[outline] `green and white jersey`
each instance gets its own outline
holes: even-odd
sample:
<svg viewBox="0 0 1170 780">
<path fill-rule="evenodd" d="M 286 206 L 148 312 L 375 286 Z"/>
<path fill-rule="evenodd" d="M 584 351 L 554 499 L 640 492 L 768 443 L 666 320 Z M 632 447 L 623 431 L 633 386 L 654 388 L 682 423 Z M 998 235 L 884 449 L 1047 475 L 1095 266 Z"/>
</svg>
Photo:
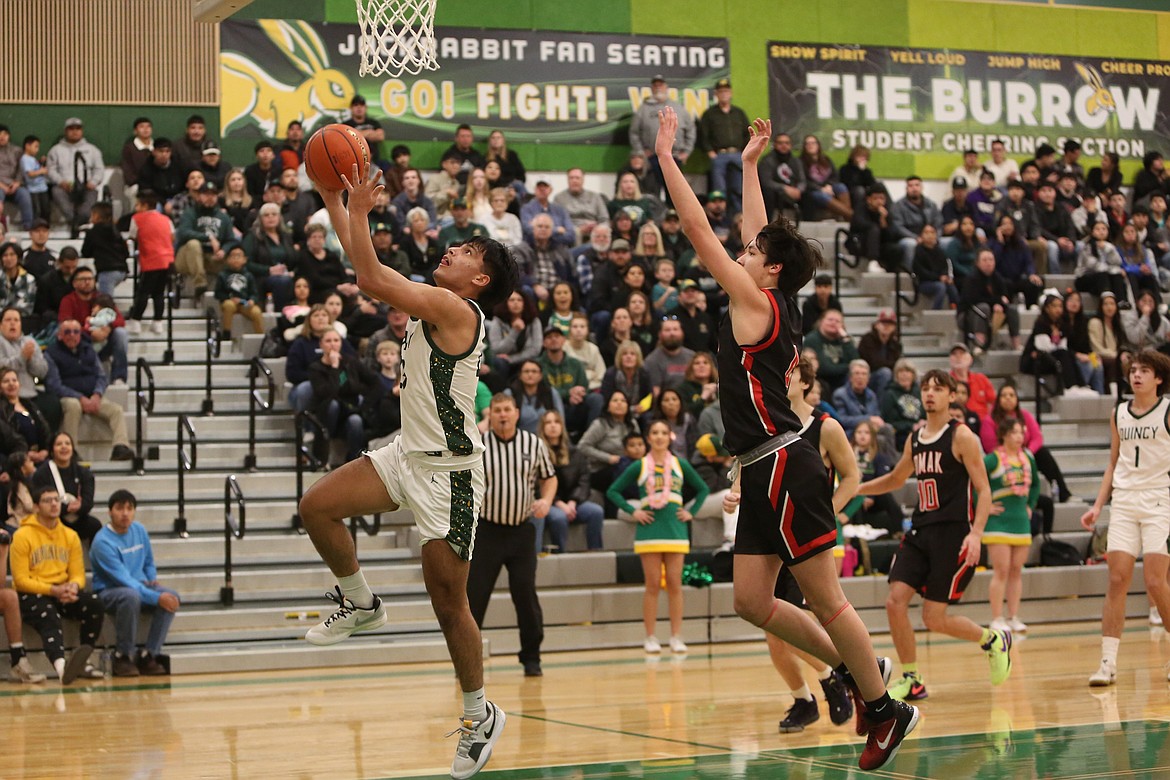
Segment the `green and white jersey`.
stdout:
<svg viewBox="0 0 1170 780">
<path fill-rule="evenodd" d="M 468 300 L 478 319 L 475 339 L 462 354 L 449 355 L 436 346 L 425 323 L 413 316 L 409 320 L 402 343 L 400 387 L 402 426 L 402 451 L 411 457 L 422 460 L 438 470 L 460 470 L 482 461 L 483 439 L 478 429 L 474 403 L 482 354 L 486 343 L 484 315 L 475 302 Z"/>
</svg>

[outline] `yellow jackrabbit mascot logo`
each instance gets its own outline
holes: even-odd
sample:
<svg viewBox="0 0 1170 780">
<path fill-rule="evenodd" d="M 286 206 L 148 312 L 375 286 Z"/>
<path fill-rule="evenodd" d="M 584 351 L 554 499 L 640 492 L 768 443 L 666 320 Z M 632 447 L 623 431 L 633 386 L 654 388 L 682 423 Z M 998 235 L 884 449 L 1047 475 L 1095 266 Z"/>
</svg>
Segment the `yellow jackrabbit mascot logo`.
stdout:
<svg viewBox="0 0 1170 780">
<path fill-rule="evenodd" d="M 1112 113 L 1116 111 L 1116 106 L 1112 93 L 1105 86 L 1099 72 L 1091 66 L 1087 67 L 1079 63 L 1074 63 L 1077 72 L 1088 86 L 1093 88 L 1093 93 L 1086 98 L 1085 107 L 1086 112 L 1090 117 L 1101 111 L 1106 111 Z"/>
<path fill-rule="evenodd" d="M 329 58 L 322 40 L 307 23 L 298 21 L 260 20 L 260 27 L 305 78 L 298 84 L 285 84 L 275 79 L 260 65 L 238 52 L 221 52 L 221 78 L 222 92 L 221 131 L 223 135 L 245 126 L 256 125 L 266 137 L 282 137 L 289 122 L 297 118 L 309 132 L 319 123 L 339 120 L 355 93 L 352 82 L 347 75 L 329 66 Z"/>
</svg>

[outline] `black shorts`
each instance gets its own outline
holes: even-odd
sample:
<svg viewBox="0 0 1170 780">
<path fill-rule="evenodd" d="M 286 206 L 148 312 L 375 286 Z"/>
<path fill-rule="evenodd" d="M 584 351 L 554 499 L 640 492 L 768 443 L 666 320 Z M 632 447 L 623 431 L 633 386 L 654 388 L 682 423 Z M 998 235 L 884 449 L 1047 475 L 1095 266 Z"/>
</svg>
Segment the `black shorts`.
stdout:
<svg viewBox="0 0 1170 780">
<path fill-rule="evenodd" d="M 809 609 L 799 585 L 795 577 L 788 566 L 783 566 L 779 572 L 774 593 L 776 598 L 803 609 Z"/>
<path fill-rule="evenodd" d="M 806 440 L 799 439 L 783 449 L 743 468 L 741 479 L 741 505 L 734 550 L 736 554 L 776 554 L 787 565 L 798 563 L 835 546 L 837 533 L 827 472 L 820 455 Z"/>
<path fill-rule="evenodd" d="M 972 528 L 967 523 L 946 523 L 912 529 L 901 542 L 890 569 L 889 581 L 908 584 L 930 601 L 953 604 L 959 602 L 976 569 L 959 558 L 963 541 Z"/>
</svg>

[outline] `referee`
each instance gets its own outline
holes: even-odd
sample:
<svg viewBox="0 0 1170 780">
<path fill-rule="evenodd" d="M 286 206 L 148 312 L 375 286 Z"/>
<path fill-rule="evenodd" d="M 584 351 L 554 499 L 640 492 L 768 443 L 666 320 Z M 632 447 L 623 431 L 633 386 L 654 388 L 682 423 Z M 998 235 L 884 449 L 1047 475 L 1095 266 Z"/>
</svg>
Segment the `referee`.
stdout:
<svg viewBox="0 0 1170 780">
<path fill-rule="evenodd" d="M 467 588 L 472 615 L 481 629 L 494 587 L 502 566 L 507 568 L 510 593 L 516 610 L 520 636 L 519 660 L 526 676 L 541 676 L 540 649 L 543 638 L 543 617 L 536 591 L 537 535 L 556 495 L 557 483 L 554 466 L 544 443 L 536 435 L 516 429 L 520 411 L 511 395 L 500 393 L 492 397 L 489 412 L 490 429 L 485 435 L 484 467 L 487 485 L 477 529 Z"/>
</svg>

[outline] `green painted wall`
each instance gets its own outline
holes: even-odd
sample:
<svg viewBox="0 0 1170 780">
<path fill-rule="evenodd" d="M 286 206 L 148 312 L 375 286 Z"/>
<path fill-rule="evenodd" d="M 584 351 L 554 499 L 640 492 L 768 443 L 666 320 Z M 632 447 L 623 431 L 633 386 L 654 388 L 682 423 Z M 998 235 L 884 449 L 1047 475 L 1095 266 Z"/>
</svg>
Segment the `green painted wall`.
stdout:
<svg viewBox="0 0 1170 780">
<path fill-rule="evenodd" d="M 768 109 L 764 44 L 770 39 L 893 46 L 943 47 L 1170 60 L 1170 13 L 1071 8 L 1091 0 L 1060 0 L 1060 5 L 1001 4 L 984 0 L 676 0 L 591 0 L 585 3 L 551 3 L 546 0 L 500 0 L 486 5 L 480 0 L 439 0 L 436 21 L 438 25 L 727 37 L 730 43 L 735 102 L 751 115 L 765 115 Z M 159 134 L 178 135 L 190 110 L 171 107 L 83 107 L 75 110 L 88 119 L 87 135 L 115 159 L 133 117 L 144 112 L 154 117 Z M 615 170 L 625 158 L 625 150 L 614 148 L 527 144 L 516 148 L 531 168 L 560 169 L 576 163 L 592 169 Z M 356 22 L 354 0 L 256 0 L 238 15 L 242 18 L 296 18 L 344 23 Z M 33 131 L 51 142 L 72 110 L 60 107 L 0 105 L 0 120 L 12 126 L 17 136 Z M 938 155 L 909 156 L 890 153 L 882 155 L 882 170 L 903 171 L 912 168 L 942 176 L 955 162 Z M 447 140 L 412 145 L 416 162 L 433 168 Z M 1092 0 L 1091 4 L 1131 8 L 1166 8 L 1166 0 Z M 235 163 L 251 160 L 250 145 L 224 150 Z M 214 127 L 215 110 L 200 109 Z"/>
</svg>

